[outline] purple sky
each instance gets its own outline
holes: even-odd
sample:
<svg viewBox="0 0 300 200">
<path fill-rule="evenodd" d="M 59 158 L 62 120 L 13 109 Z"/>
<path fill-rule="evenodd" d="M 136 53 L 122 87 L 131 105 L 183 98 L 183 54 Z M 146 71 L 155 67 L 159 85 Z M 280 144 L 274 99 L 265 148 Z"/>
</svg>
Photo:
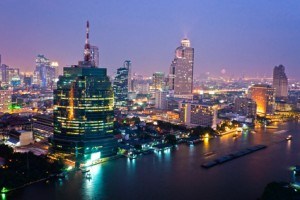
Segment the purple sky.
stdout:
<svg viewBox="0 0 300 200">
<path fill-rule="evenodd" d="M 195 50 L 195 76 L 207 72 L 218 75 L 224 67 L 229 75 L 239 76 L 243 74 L 271 76 L 273 67 L 280 64 L 285 65 L 287 74 L 290 78 L 299 78 L 300 71 L 300 1 L 296 0 L 203 0 L 113 0 L 105 1 L 91 0 L 0 0 L 0 54 L 2 54 L 2 62 L 25 71 L 34 70 L 34 59 L 37 54 L 43 54 L 50 59 L 58 61 L 61 67 L 72 64 L 76 64 L 78 60 L 82 60 L 85 32 L 85 21 L 89 18 L 91 29 L 90 37 L 92 45 L 97 45 L 100 50 L 100 66 L 109 68 L 110 73 L 121 66 L 124 60 L 129 59 L 133 62 L 133 71 L 143 74 L 150 74 L 157 70 L 167 72 L 174 55 L 174 51 L 183 37 L 187 36 Z"/>
</svg>

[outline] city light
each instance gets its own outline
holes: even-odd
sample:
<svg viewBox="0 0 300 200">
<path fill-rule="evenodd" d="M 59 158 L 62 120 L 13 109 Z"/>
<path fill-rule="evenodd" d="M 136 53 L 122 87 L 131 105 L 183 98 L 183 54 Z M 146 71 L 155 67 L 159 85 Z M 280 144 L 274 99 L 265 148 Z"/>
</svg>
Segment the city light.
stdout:
<svg viewBox="0 0 300 200">
<path fill-rule="evenodd" d="M 0 41 L 0 171 L 1 199 L 55 198 L 61 199 L 268 199 L 280 198 L 295 199 L 300 198 L 300 162 L 297 156 L 299 151 L 300 112 L 299 49 L 299 15 L 300 1 L 284 2 L 237 1 L 233 2 L 185 1 L 135 3 L 130 1 L 110 2 L 73 2 L 71 6 L 63 0 L 51 3 L 41 2 L 35 4 L 21 1 L 17 3 L 1 2 L 2 33 Z M 51 16 L 45 10 L 54 5 Z M 83 24 L 82 13 L 90 18 Z M 18 192 L 19 188 L 24 188 L 24 192 Z M 289 167 L 290 161 L 296 165 Z M 44 191 L 40 195 L 34 191 Z"/>
</svg>

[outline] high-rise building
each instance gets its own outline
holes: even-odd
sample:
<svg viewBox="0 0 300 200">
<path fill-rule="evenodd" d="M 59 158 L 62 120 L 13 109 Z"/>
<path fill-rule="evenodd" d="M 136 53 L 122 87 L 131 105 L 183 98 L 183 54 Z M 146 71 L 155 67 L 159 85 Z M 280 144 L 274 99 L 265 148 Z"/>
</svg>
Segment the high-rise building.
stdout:
<svg viewBox="0 0 300 200">
<path fill-rule="evenodd" d="M 23 84 L 26 86 L 31 86 L 32 82 L 32 76 L 28 75 L 25 74 L 23 78 Z"/>
<path fill-rule="evenodd" d="M 263 116 L 273 114 L 274 112 L 275 99 L 274 94 L 274 88 L 268 85 L 258 84 L 260 85 L 254 85 L 249 88 L 248 93 L 249 98 L 251 98 L 256 103 L 257 107 L 257 114 Z"/>
<path fill-rule="evenodd" d="M 126 107 L 127 105 L 128 98 L 128 94 L 130 86 L 129 83 L 130 83 L 129 79 L 130 69 L 130 65 L 127 64 L 129 63 L 125 61 L 123 67 L 117 69 L 117 71 L 116 75 L 114 79 L 113 86 L 114 93 L 115 107 L 117 108 Z"/>
<path fill-rule="evenodd" d="M 133 84 L 134 92 L 136 92 L 138 94 L 149 94 L 150 90 L 150 85 L 148 81 L 146 80 L 134 80 Z"/>
<path fill-rule="evenodd" d="M 256 115 L 257 107 L 256 102 L 249 98 L 236 98 L 234 104 L 234 112 L 236 112 L 238 114 L 249 117 L 256 117 Z"/>
<path fill-rule="evenodd" d="M 132 64 L 130 60 L 125 60 L 123 64 L 123 67 L 128 69 L 128 92 L 132 92 L 133 91 L 132 80 Z"/>
<path fill-rule="evenodd" d="M 6 89 L 0 89 L 0 112 L 6 113 L 4 112 L 8 112 L 12 111 L 10 109 L 12 101 L 12 98 L 13 90 L 10 88 Z"/>
<path fill-rule="evenodd" d="M 155 108 L 159 109 L 163 109 L 163 110 L 167 109 L 167 98 L 168 92 L 166 91 L 156 90 L 155 93 Z"/>
<path fill-rule="evenodd" d="M 288 94 L 288 79 L 285 73 L 285 67 L 282 65 L 278 65 L 280 66 L 275 66 L 273 72 L 273 87 L 275 90 L 275 97 L 279 99 L 283 99 L 287 98 Z"/>
<path fill-rule="evenodd" d="M 99 48 L 96 46 L 92 46 L 91 44 L 90 48 L 91 56 L 91 61 L 96 64 L 94 65 L 97 67 L 99 67 Z"/>
<path fill-rule="evenodd" d="M 165 88 L 165 74 L 162 72 L 155 72 L 154 74 L 153 72 L 152 81 L 152 90 L 156 91 L 157 90 L 164 90 Z"/>
<path fill-rule="evenodd" d="M 0 79 L 1 77 L 1 82 L 9 84 L 11 84 L 12 79 L 15 78 L 19 78 L 19 69 L 17 68 L 12 68 L 4 64 L 2 64 L 1 67 L 0 72 L 1 74 Z"/>
<path fill-rule="evenodd" d="M 57 73 L 57 68 L 56 64 L 52 66 L 50 60 L 43 55 L 38 55 L 35 61 L 36 63 L 36 68 L 34 72 L 33 80 L 33 84 L 35 84 L 41 87 L 42 88 L 52 87 Z"/>
<path fill-rule="evenodd" d="M 91 60 L 89 41 L 89 24 L 87 21 L 87 27 L 84 60 L 80 61 L 78 65 L 63 68 L 63 75 L 59 77 L 57 84 L 57 88 L 54 92 L 54 134 L 51 139 L 52 151 L 58 155 L 62 155 L 70 159 L 75 161 L 75 166 L 88 165 L 99 162 L 106 158 L 116 155 L 117 148 L 117 141 L 113 138 L 114 102 L 114 98 L 112 86 L 108 76 L 106 68 L 97 68 Z"/>
<path fill-rule="evenodd" d="M 194 50 L 195 49 L 190 46 L 190 41 L 187 39 L 183 39 L 181 42 L 181 46 L 176 49 L 175 53 L 175 57 L 170 67 L 169 78 L 169 88 L 170 90 L 174 90 L 174 94 L 177 95 L 181 95 L 192 94 L 193 86 L 193 77 L 194 55 Z"/>
</svg>

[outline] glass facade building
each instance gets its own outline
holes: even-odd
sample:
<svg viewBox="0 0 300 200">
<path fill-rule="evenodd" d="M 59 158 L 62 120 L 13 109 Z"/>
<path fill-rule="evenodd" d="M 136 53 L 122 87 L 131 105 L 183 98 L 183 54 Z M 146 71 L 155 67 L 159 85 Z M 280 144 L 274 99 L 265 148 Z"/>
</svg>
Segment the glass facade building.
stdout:
<svg viewBox="0 0 300 200">
<path fill-rule="evenodd" d="M 108 77 L 106 74 L 106 69 L 100 68 L 89 68 L 73 66 L 64 68 L 64 74 L 58 79 L 57 88 L 54 92 L 54 134 L 52 140 L 53 149 L 55 152 L 68 154 L 79 163 L 83 163 L 89 161 L 91 158 L 93 153 L 99 153 L 100 151 L 101 158 L 115 155 L 117 143 L 112 134 L 113 132 L 113 121 L 114 117 L 113 108 L 113 91 Z"/>
<path fill-rule="evenodd" d="M 114 81 L 113 86 L 115 101 L 115 106 L 116 108 L 127 107 L 128 93 L 130 90 L 131 84 L 129 84 L 131 80 L 130 79 L 130 64 L 129 66 L 126 60 L 123 67 L 117 69 L 117 72 Z"/>
<path fill-rule="evenodd" d="M 280 100 L 285 99 L 287 99 L 288 95 L 288 79 L 285 72 L 285 67 L 282 65 L 278 65 L 280 66 L 275 66 L 273 72 L 273 87 L 275 90 L 275 97 Z"/>
<path fill-rule="evenodd" d="M 114 101 L 113 89 L 105 68 L 96 68 L 90 57 L 88 39 L 85 48 L 85 53 L 84 61 L 80 61 L 78 65 L 64 68 L 63 75 L 59 77 L 57 84 L 57 88 L 54 92 L 54 134 L 51 138 L 52 152 L 74 161 L 76 166 L 84 165 L 88 165 L 99 162 L 104 158 L 110 157 L 116 155 L 117 151 L 117 140 L 113 137 Z"/>
<path fill-rule="evenodd" d="M 193 78 L 194 56 L 194 48 L 190 47 L 190 41 L 187 39 L 183 39 L 181 42 L 181 46 L 176 49 L 175 53 L 175 57 L 170 67 L 169 80 L 169 88 L 170 90 L 174 90 L 174 94 L 177 95 L 181 95 L 192 94 L 193 88 Z"/>
<path fill-rule="evenodd" d="M 250 87 L 248 91 L 248 97 L 252 99 L 256 103 L 257 107 L 257 114 L 261 116 L 270 115 L 274 114 L 275 96 L 275 89 L 268 85 L 261 84 L 257 84 Z"/>
</svg>

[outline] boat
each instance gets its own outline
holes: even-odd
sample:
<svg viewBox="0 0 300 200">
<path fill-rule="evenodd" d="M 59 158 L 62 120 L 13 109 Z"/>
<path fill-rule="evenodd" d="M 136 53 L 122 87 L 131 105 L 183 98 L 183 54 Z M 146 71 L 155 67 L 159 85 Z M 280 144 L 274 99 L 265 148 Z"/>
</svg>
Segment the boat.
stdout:
<svg viewBox="0 0 300 200">
<path fill-rule="evenodd" d="M 221 164 L 228 161 L 233 159 L 234 158 L 230 155 L 225 155 L 227 156 L 224 156 L 220 158 L 215 160 L 217 163 Z"/>
<path fill-rule="evenodd" d="M 216 161 L 212 161 L 205 163 L 201 165 L 203 168 L 209 168 L 214 166 L 218 164 Z"/>
<path fill-rule="evenodd" d="M 291 140 L 292 138 L 291 134 L 290 136 L 289 134 L 286 138 L 286 140 Z"/>
<path fill-rule="evenodd" d="M 216 165 L 219 165 L 237 158 L 241 157 L 259 150 L 263 149 L 267 147 L 266 145 L 254 145 L 256 146 L 249 147 L 245 149 L 243 149 L 239 151 L 234 152 L 218 158 L 212 161 L 208 162 L 205 163 L 201 165 L 204 168 L 210 168 Z M 299 170 L 300 172 L 300 167 Z"/>
<path fill-rule="evenodd" d="M 215 153 L 214 151 L 213 151 L 209 152 L 208 152 L 203 155 L 206 157 L 216 154 Z"/>
<path fill-rule="evenodd" d="M 257 132 L 253 130 L 252 129 L 251 133 L 254 134 Z"/>
<path fill-rule="evenodd" d="M 138 155 L 132 152 L 129 152 L 125 155 L 130 159 L 136 159 L 137 156 Z"/>
</svg>

